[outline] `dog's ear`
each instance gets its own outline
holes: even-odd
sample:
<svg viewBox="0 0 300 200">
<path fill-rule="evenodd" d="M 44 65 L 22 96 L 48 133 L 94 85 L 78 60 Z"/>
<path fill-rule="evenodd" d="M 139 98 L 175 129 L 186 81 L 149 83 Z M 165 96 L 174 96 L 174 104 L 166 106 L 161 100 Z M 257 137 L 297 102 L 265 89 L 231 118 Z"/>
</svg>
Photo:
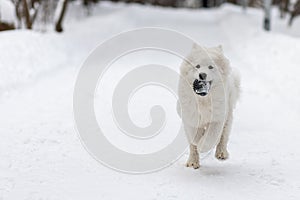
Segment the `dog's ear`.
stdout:
<svg viewBox="0 0 300 200">
<path fill-rule="evenodd" d="M 210 48 L 211 50 L 220 54 L 223 54 L 223 49 L 222 45 L 217 45 L 219 46 L 212 47 Z"/>
<path fill-rule="evenodd" d="M 225 76 L 229 74 L 231 70 L 229 61 L 224 55 L 223 51 L 223 47 L 220 45 L 210 48 L 212 57 L 215 63 L 218 67 L 219 71 L 220 69 L 221 74 L 225 75 Z"/>
<path fill-rule="evenodd" d="M 191 51 L 191 55 L 197 55 L 193 53 L 197 53 L 198 55 L 202 54 L 201 55 L 209 56 L 209 52 L 210 48 L 203 47 L 197 44 L 198 43 L 193 43 L 193 46 Z M 216 51 L 215 49 L 214 51 Z"/>
<path fill-rule="evenodd" d="M 192 50 L 197 50 L 201 49 L 200 45 L 196 44 L 198 43 L 193 43 Z"/>
<path fill-rule="evenodd" d="M 220 53 L 223 53 L 223 49 L 222 45 L 219 45 L 216 47 Z"/>
</svg>

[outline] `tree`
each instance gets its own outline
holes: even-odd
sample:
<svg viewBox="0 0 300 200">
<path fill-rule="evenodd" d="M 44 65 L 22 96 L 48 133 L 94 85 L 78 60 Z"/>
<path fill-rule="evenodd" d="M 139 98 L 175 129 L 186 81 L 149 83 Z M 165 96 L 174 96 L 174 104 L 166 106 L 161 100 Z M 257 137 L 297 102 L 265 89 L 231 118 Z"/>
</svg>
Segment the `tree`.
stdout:
<svg viewBox="0 0 300 200">
<path fill-rule="evenodd" d="M 294 18 L 299 15 L 300 15 L 300 0 L 298 0 L 294 6 L 293 10 L 291 12 L 290 21 L 289 19 L 289 24 L 291 27 Z"/>
<path fill-rule="evenodd" d="M 23 11 L 25 18 L 26 24 L 26 28 L 28 29 L 32 29 L 32 25 L 33 23 L 31 19 L 29 10 L 27 2 L 27 0 L 23 0 Z"/>
<path fill-rule="evenodd" d="M 24 23 L 26 28 L 28 29 L 32 29 L 33 24 L 35 20 L 39 9 L 40 1 L 41 0 L 12 0 L 15 6 L 15 11 L 18 22 L 18 23 L 17 27 L 20 28 L 22 27 L 22 22 Z"/>
<path fill-rule="evenodd" d="M 264 29 L 268 31 L 270 31 L 271 27 L 271 8 L 272 0 L 264 0 L 264 10 L 265 14 L 264 19 Z"/>
<path fill-rule="evenodd" d="M 57 7 L 57 16 L 55 18 L 55 29 L 57 32 L 61 32 L 63 31 L 62 24 L 67 7 L 68 1 L 69 0 L 59 0 Z"/>
</svg>

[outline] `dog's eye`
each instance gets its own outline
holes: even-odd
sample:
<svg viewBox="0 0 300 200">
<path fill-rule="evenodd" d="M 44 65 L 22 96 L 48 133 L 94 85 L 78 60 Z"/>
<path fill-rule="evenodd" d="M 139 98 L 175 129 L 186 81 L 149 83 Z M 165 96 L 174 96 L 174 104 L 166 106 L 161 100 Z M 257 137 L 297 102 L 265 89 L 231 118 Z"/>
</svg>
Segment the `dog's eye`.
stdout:
<svg viewBox="0 0 300 200">
<path fill-rule="evenodd" d="M 200 66 L 201 65 L 196 65 L 196 69 L 197 67 L 199 70 Z"/>
<path fill-rule="evenodd" d="M 213 69 L 214 67 L 210 65 L 211 66 L 208 66 L 209 69 Z"/>
</svg>

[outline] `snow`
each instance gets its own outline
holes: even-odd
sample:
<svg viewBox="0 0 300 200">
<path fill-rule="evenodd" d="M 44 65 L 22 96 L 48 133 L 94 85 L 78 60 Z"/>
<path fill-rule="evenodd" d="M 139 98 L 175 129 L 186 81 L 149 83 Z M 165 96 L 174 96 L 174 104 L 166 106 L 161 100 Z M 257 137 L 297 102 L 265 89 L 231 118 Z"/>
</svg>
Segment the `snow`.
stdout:
<svg viewBox="0 0 300 200">
<path fill-rule="evenodd" d="M 261 30 L 263 13 L 259 10 L 249 8 L 245 14 L 239 7 L 224 5 L 220 9 L 202 10 L 174 9 L 121 4 L 102 3 L 92 9 L 92 15 L 83 19 L 76 5 L 70 5 L 64 34 L 34 32 L 21 30 L 0 33 L 0 119 L 1 123 L 0 130 L 1 137 L 0 146 L 0 199 L 116 199 L 263 199 L 300 199 L 300 180 L 298 172 L 300 167 L 299 150 L 300 89 L 299 84 L 300 42 L 299 21 L 297 17 L 291 29 L 286 29 L 286 23 L 279 20 L 274 21 L 272 33 Z M 221 44 L 232 65 L 239 69 L 242 77 L 242 97 L 237 107 L 229 148 L 230 160 L 223 162 L 217 161 L 212 154 L 202 160 L 200 171 L 183 167 L 188 155 L 187 153 L 171 166 L 155 173 L 139 175 L 124 174 L 110 169 L 96 162 L 82 146 L 75 129 L 72 107 L 72 95 L 77 74 L 83 61 L 96 46 L 119 32 L 147 26 L 153 26 L 173 29 L 194 38 L 199 44 L 210 46 Z M 149 99 L 150 106 L 141 104 L 135 109 L 130 103 L 131 117 L 138 116 L 136 123 L 142 126 L 149 123 L 147 115 L 152 104 L 157 103 L 157 99 Z M 131 148 L 132 144 L 127 140 L 112 141 L 130 152 L 139 149 L 151 151 L 142 145 Z M 165 59 L 160 62 L 178 70 L 177 61 Z M 172 136 L 162 137 L 161 143 L 150 146 L 158 149 L 165 145 Z M 157 98 L 173 99 L 172 95 L 161 95 L 162 91 L 158 90 L 155 94 Z M 138 92 L 133 101 L 140 101 L 141 97 Z M 174 102 L 174 98 L 166 108 L 171 109 Z M 125 69 L 121 72 L 112 69 L 111 72 L 120 75 Z M 107 122 L 108 129 L 112 123 Z M 101 116 L 98 108 L 97 114 Z"/>
<path fill-rule="evenodd" d="M 15 11 L 14 6 L 12 2 L 8 0 L 0 0 L 0 21 L 12 23 L 15 23 L 16 21 Z"/>
</svg>

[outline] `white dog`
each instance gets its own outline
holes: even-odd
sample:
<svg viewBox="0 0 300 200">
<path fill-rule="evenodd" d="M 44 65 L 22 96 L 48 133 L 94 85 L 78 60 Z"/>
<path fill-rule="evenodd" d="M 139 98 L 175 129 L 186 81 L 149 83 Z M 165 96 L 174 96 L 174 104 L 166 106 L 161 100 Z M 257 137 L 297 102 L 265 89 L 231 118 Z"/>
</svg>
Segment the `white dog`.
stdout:
<svg viewBox="0 0 300 200">
<path fill-rule="evenodd" d="M 198 151 L 203 152 L 207 152 L 216 146 L 216 151 L 215 155 L 217 159 L 224 160 L 228 158 L 227 144 L 233 118 L 233 113 L 240 91 L 240 80 L 238 74 L 234 72 L 230 66 L 228 59 L 223 55 L 223 51 L 221 46 L 210 48 L 205 48 L 194 44 L 191 52 L 183 62 L 180 68 L 181 77 L 179 82 L 178 91 L 179 99 L 177 103 L 177 110 L 182 119 L 185 131 L 190 145 L 190 154 L 186 166 L 196 169 L 200 167 Z"/>
</svg>

